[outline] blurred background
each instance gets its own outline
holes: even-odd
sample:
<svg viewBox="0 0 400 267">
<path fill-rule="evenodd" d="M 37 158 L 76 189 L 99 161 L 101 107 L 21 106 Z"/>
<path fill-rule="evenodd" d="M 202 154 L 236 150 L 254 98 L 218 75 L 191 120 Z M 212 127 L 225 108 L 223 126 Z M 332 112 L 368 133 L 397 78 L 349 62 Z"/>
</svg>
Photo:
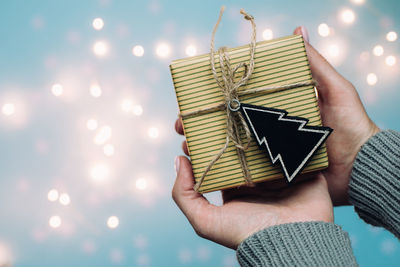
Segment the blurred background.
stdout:
<svg viewBox="0 0 400 267">
<path fill-rule="evenodd" d="M 221 5 L 228 6 L 216 38 L 217 46 L 236 46 L 246 44 L 250 38 L 250 27 L 238 12 L 242 7 L 256 18 L 259 41 L 291 34 L 295 26 L 304 25 L 309 29 L 311 42 L 346 77 L 355 84 L 369 114 L 380 127 L 400 130 L 399 49 L 400 3 L 394 0 L 260 1 L 217 1 L 213 0 L 191 1 L 134 0 L 43 1 L 2 0 L 0 4 L 0 266 L 237 266 L 234 252 L 197 237 L 170 197 L 175 175 L 173 164 L 175 155 L 181 154 L 182 137 L 176 135 L 173 127 L 178 111 L 168 66 L 171 60 L 208 52 L 211 33 Z M 358 218 L 351 206 L 335 209 L 335 219 L 350 235 L 357 260 L 361 266 L 400 266 L 400 248 L 398 240 L 385 230 L 367 225 Z M 221 204 L 219 192 L 206 195 L 214 203 Z"/>
</svg>

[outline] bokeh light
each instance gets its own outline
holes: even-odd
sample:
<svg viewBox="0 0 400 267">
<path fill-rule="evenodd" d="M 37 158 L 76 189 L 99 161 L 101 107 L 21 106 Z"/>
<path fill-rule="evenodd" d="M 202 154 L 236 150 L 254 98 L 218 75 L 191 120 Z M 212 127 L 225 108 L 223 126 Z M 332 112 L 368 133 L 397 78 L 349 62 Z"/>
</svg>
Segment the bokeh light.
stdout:
<svg viewBox="0 0 400 267">
<path fill-rule="evenodd" d="M 148 130 L 148 136 L 153 139 L 155 139 L 159 137 L 159 129 L 156 127 L 150 127 Z"/>
<path fill-rule="evenodd" d="M 164 42 L 160 42 L 156 47 L 156 52 L 157 56 L 161 58 L 165 58 L 169 57 L 171 52 L 171 48 L 170 45 Z"/>
<path fill-rule="evenodd" d="M 87 120 L 86 126 L 87 128 L 88 129 L 92 131 L 97 129 L 98 125 L 98 123 L 96 119 L 91 119 Z"/>
<path fill-rule="evenodd" d="M 139 45 L 135 45 L 132 49 L 132 54 L 137 57 L 142 57 L 144 54 L 144 50 L 143 46 Z"/>
<path fill-rule="evenodd" d="M 350 9 L 344 9 L 339 12 L 339 16 L 340 20 L 346 24 L 350 24 L 354 23 L 356 17 L 354 12 Z"/>
<path fill-rule="evenodd" d="M 141 116 L 143 113 L 143 109 L 141 105 L 134 105 L 132 108 L 132 110 L 133 114 L 137 116 Z"/>
<path fill-rule="evenodd" d="M 121 109 L 125 112 L 131 112 L 134 105 L 132 100 L 128 98 L 126 98 L 122 100 L 121 105 Z"/>
<path fill-rule="evenodd" d="M 57 96 L 57 97 L 62 95 L 63 93 L 63 86 L 60 84 L 57 83 L 53 85 L 51 89 L 52 94 L 55 96 Z"/>
<path fill-rule="evenodd" d="M 263 39 L 265 40 L 269 40 L 273 39 L 273 31 L 271 29 L 267 28 L 265 29 L 264 30 L 262 34 Z"/>
<path fill-rule="evenodd" d="M 11 251 L 9 247 L 5 243 L 1 242 L 0 243 L 0 266 L 3 267 L 9 267 L 13 266 L 13 261 Z"/>
<path fill-rule="evenodd" d="M 189 56 L 195 56 L 197 54 L 197 50 L 196 46 L 191 44 L 192 45 L 188 45 L 185 50 L 186 55 Z"/>
<path fill-rule="evenodd" d="M 63 193 L 61 194 L 60 195 L 59 200 L 60 204 L 61 204 L 65 206 L 69 205 L 71 201 L 70 198 L 70 197 L 67 193 Z"/>
<path fill-rule="evenodd" d="M 397 60 L 395 56 L 391 55 L 390 55 L 386 57 L 385 60 L 386 65 L 390 66 L 394 66 L 396 64 Z"/>
<path fill-rule="evenodd" d="M 99 30 L 103 29 L 104 25 L 104 22 L 102 18 L 95 18 L 92 23 L 92 25 L 95 30 Z"/>
<path fill-rule="evenodd" d="M 94 138 L 94 143 L 97 145 L 102 145 L 109 140 L 112 136 L 112 129 L 110 126 L 106 125 L 104 126 L 102 126 L 97 132 Z"/>
<path fill-rule="evenodd" d="M 138 178 L 135 183 L 137 189 L 141 190 L 145 190 L 147 188 L 148 184 L 146 179 L 144 178 Z"/>
<path fill-rule="evenodd" d="M 109 156 L 113 156 L 115 151 L 114 146 L 111 144 L 107 144 L 103 147 L 103 151 L 104 155 Z"/>
<path fill-rule="evenodd" d="M 61 226 L 62 222 L 61 217 L 57 215 L 53 215 L 55 216 L 51 216 L 49 220 L 49 226 L 52 228 L 59 228 Z"/>
<path fill-rule="evenodd" d="M 323 23 L 318 26 L 318 32 L 320 36 L 325 37 L 329 36 L 330 32 L 330 29 L 328 25 L 324 23 Z"/>
<path fill-rule="evenodd" d="M 376 45 L 373 49 L 373 54 L 376 56 L 382 56 L 384 52 L 384 48 L 380 45 Z"/>
<path fill-rule="evenodd" d="M 367 83 L 372 86 L 376 84 L 378 80 L 377 75 L 374 73 L 369 73 L 367 76 Z"/>
<path fill-rule="evenodd" d="M 90 172 L 90 177 L 91 175 L 92 180 L 100 184 L 105 182 L 109 177 L 110 173 L 110 169 L 108 165 L 104 163 L 96 163 L 92 168 Z"/>
<path fill-rule="evenodd" d="M 351 2 L 357 5 L 361 5 L 365 3 L 365 0 L 351 0 Z"/>
<path fill-rule="evenodd" d="M 101 96 L 102 95 L 102 91 L 101 87 L 97 84 L 92 84 L 90 87 L 90 93 L 93 97 L 97 98 Z"/>
<path fill-rule="evenodd" d="M 2 106 L 2 113 L 7 116 L 10 116 L 14 114 L 16 109 L 15 106 L 15 104 L 11 103 L 7 103 Z"/>
<path fill-rule="evenodd" d="M 114 229 L 118 227 L 119 225 L 119 218 L 116 216 L 110 216 L 107 220 L 107 225 L 110 229 Z"/>
<path fill-rule="evenodd" d="M 392 42 L 396 41 L 398 37 L 396 32 L 392 31 L 391 31 L 387 33 L 386 36 L 387 41 Z"/>
<path fill-rule="evenodd" d="M 328 50 L 330 57 L 333 57 L 334 58 L 339 56 L 340 52 L 339 46 L 335 44 L 331 44 L 330 46 L 329 44 Z"/>
<path fill-rule="evenodd" d="M 104 57 L 109 51 L 109 46 L 107 42 L 103 41 L 99 41 L 95 42 L 92 49 L 94 54 L 99 57 Z"/>
<path fill-rule="evenodd" d="M 52 189 L 48 192 L 47 196 L 49 201 L 54 202 L 58 200 L 59 196 L 59 194 L 57 190 L 56 189 Z"/>
</svg>

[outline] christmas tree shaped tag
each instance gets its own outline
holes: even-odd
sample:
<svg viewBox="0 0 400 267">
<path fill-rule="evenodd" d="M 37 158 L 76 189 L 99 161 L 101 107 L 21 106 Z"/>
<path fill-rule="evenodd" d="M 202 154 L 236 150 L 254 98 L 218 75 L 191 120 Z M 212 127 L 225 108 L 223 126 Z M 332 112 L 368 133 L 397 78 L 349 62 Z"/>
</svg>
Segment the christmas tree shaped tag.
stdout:
<svg viewBox="0 0 400 267">
<path fill-rule="evenodd" d="M 289 183 L 300 173 L 307 163 L 317 150 L 325 141 L 332 131 L 330 127 L 316 126 L 306 126 L 308 119 L 299 117 L 287 116 L 287 111 L 283 110 L 240 103 L 235 99 L 236 108 L 229 108 L 233 111 L 240 111 L 244 117 L 260 148 L 265 147 L 273 165 L 279 160 L 284 174 Z"/>
</svg>

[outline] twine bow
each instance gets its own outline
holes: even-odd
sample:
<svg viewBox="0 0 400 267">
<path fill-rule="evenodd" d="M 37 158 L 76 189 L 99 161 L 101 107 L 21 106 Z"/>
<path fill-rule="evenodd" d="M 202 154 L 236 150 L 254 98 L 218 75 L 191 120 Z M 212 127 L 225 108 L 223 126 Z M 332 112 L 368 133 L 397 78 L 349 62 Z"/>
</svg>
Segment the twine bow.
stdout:
<svg viewBox="0 0 400 267">
<path fill-rule="evenodd" d="M 249 147 L 251 139 L 251 133 L 241 113 L 232 111 L 238 103 L 238 88 L 247 83 L 254 69 L 254 60 L 256 37 L 256 26 L 254 22 L 254 18 L 241 9 L 239 13 L 243 14 L 245 19 L 250 21 L 252 25 L 252 36 L 250 46 L 250 62 L 248 67 L 245 63 L 241 63 L 233 67 L 231 65 L 229 55 L 225 46 L 217 50 L 221 72 L 221 80 L 218 76 L 215 66 L 215 56 L 214 45 L 215 35 L 222 18 L 225 7 L 222 7 L 216 24 L 213 29 L 210 50 L 210 62 L 213 75 L 216 82 L 224 94 L 225 102 L 225 108 L 227 117 L 226 140 L 224 145 L 218 153 L 209 164 L 199 180 L 194 187 L 197 192 L 203 182 L 205 177 L 212 167 L 221 157 L 228 147 L 230 140 L 234 143 L 244 176 L 247 185 L 253 185 L 250 172 L 246 160 L 244 151 Z M 238 82 L 235 82 L 235 74 L 243 66 L 246 68 L 244 74 Z M 246 143 L 243 145 L 240 137 L 240 128 L 244 129 L 246 136 Z"/>
<path fill-rule="evenodd" d="M 251 178 L 251 174 L 246 160 L 245 153 L 251 142 L 251 132 L 243 116 L 240 112 L 236 112 L 239 108 L 240 103 L 238 99 L 239 96 L 262 92 L 282 90 L 311 85 L 316 85 L 315 81 L 301 82 L 291 84 L 267 87 L 238 91 L 239 88 L 247 83 L 253 73 L 254 67 L 254 59 L 256 43 L 256 25 L 254 21 L 254 17 L 250 15 L 241 8 L 240 12 L 246 20 L 250 21 L 252 28 L 252 33 L 250 45 L 250 57 L 249 64 L 240 63 L 233 67 L 231 65 L 229 55 L 226 47 L 222 47 L 215 53 L 214 46 L 215 35 L 222 18 L 225 7 L 223 6 L 220 11 L 218 20 L 213 29 L 210 47 L 210 63 L 213 76 L 217 84 L 220 88 L 224 96 L 225 102 L 217 105 L 182 114 L 180 114 L 180 118 L 185 118 L 208 113 L 220 110 L 225 110 L 227 118 L 226 139 L 225 144 L 210 162 L 200 178 L 194 186 L 194 190 L 198 191 L 202 184 L 207 174 L 228 148 L 231 140 L 235 146 L 236 150 L 246 183 L 249 187 L 254 185 Z M 244 66 L 245 71 L 239 81 L 235 82 L 235 76 L 237 71 Z M 216 53 L 219 59 L 221 78 L 218 77 L 215 65 L 215 61 Z M 247 143 L 243 144 L 240 137 L 240 129 L 244 130 Z"/>
</svg>

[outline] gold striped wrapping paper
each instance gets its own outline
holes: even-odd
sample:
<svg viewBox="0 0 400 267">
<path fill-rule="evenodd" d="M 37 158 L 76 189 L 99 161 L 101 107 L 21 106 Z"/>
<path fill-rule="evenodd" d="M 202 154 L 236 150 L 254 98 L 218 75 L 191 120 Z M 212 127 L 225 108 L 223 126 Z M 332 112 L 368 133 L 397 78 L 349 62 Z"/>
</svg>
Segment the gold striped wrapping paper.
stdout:
<svg viewBox="0 0 400 267">
<path fill-rule="evenodd" d="M 302 37 L 299 34 L 268 41 L 258 42 L 256 46 L 255 59 L 255 68 L 249 82 L 241 90 L 311 81 L 312 77 Z M 172 61 L 170 67 L 180 112 L 184 113 L 219 104 L 224 102 L 223 94 L 213 78 L 209 61 L 209 54 Z M 183 119 L 183 127 L 193 168 L 194 176 L 197 182 L 209 163 L 224 144 L 226 139 L 226 111 L 222 110 Z M 299 116 L 309 119 L 308 125 L 322 126 L 315 90 L 313 86 L 306 86 L 297 88 L 279 91 L 247 95 L 240 98 L 241 102 L 250 104 L 288 110 L 288 116 Z M 208 173 L 199 190 L 202 193 L 235 187 L 245 184 L 241 167 L 234 145 L 231 143 L 228 149 Z M 253 181 L 258 182 L 279 179 L 284 179 L 279 163 L 273 166 L 265 150 L 260 150 L 253 139 L 250 146 L 245 153 Z M 305 173 L 323 169 L 328 166 L 328 159 L 325 144 L 314 155 L 302 172 Z M 232 65 L 249 61 L 249 45 L 229 49 L 230 61 Z M 243 75 L 244 67 L 238 73 L 238 78 Z M 216 56 L 217 71 L 219 71 L 219 60 Z"/>
</svg>

